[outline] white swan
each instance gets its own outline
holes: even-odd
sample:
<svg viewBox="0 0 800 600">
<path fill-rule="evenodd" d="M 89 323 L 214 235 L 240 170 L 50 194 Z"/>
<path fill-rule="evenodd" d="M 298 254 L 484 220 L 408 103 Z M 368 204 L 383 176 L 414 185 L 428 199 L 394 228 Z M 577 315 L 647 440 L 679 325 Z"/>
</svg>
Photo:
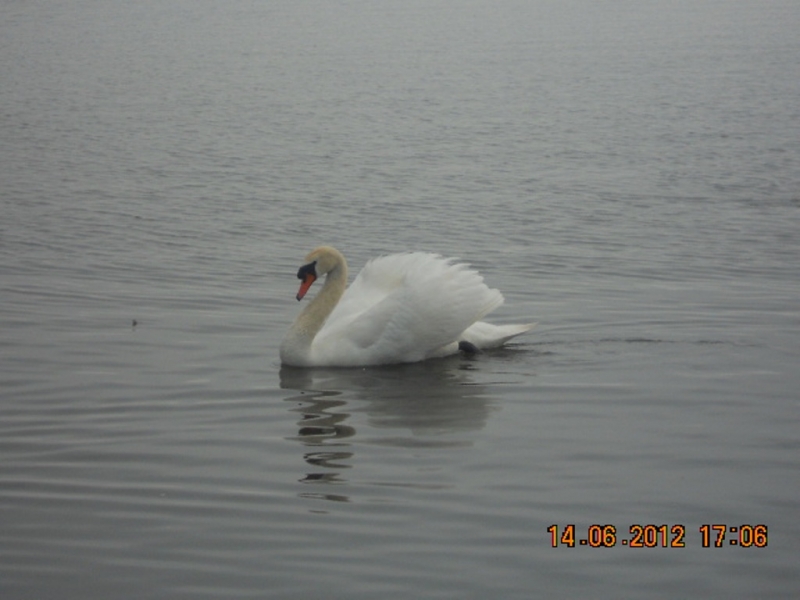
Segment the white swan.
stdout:
<svg viewBox="0 0 800 600">
<path fill-rule="evenodd" d="M 332 246 L 322 246 L 309 253 L 297 275 L 302 281 L 296 300 L 301 300 L 316 278 L 326 275 L 325 284 L 318 294 L 297 317 L 281 343 L 280 357 L 283 364 L 302 367 L 325 366 L 361 366 L 413 362 L 457 353 L 460 349 L 470 351 L 498 347 L 508 340 L 531 329 L 535 324 L 493 325 L 479 320 L 504 302 L 503 296 L 498 290 L 488 288 L 479 274 L 467 266 L 434 254 L 419 252 L 395 254 L 370 260 L 347 289 L 348 268 L 344 256 Z"/>
</svg>

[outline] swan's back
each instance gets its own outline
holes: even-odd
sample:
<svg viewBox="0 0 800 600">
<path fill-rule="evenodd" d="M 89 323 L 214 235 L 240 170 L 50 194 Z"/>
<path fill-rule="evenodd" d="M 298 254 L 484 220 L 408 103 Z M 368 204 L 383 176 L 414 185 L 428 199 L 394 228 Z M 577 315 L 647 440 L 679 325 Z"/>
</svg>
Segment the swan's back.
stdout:
<svg viewBox="0 0 800 600">
<path fill-rule="evenodd" d="M 349 287 L 315 338 L 311 348 L 312 360 L 318 364 L 358 365 L 417 361 L 443 352 L 443 348 L 457 342 L 464 331 L 504 302 L 500 291 L 487 287 L 481 275 L 464 264 L 431 253 L 413 252 L 380 257 L 369 262 Z"/>
</svg>

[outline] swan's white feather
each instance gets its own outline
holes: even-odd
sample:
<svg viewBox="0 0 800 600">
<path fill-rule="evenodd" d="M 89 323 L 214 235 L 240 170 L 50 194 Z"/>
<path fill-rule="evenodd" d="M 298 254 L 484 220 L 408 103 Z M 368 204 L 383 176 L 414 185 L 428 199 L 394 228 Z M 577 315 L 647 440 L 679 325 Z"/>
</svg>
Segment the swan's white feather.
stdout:
<svg viewBox="0 0 800 600">
<path fill-rule="evenodd" d="M 502 325 L 496 325 L 486 322 L 480 321 L 475 323 L 462 333 L 460 340 L 469 342 L 480 349 L 489 349 L 499 347 L 509 340 L 528 331 L 534 327 L 537 323 Z"/>
<path fill-rule="evenodd" d="M 498 290 L 488 288 L 480 275 L 463 264 L 456 264 L 437 255 L 417 252 L 386 256 L 370 261 L 352 283 L 328 318 L 312 344 L 313 360 L 328 364 L 338 362 L 355 364 L 393 362 L 411 362 L 423 359 L 456 340 L 464 330 L 504 302 L 502 295 Z"/>
</svg>

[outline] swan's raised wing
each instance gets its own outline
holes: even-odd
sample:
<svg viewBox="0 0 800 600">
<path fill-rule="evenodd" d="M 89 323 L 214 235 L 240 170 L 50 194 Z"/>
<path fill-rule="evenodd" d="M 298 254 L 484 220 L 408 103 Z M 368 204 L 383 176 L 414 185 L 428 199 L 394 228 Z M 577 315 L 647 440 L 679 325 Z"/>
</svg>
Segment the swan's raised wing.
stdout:
<svg viewBox="0 0 800 600">
<path fill-rule="evenodd" d="M 407 253 L 379 258 L 368 263 L 348 289 L 314 340 L 314 354 L 332 364 L 374 364 L 417 361 L 436 353 L 441 348 L 458 340 L 460 333 L 504 302 L 502 295 L 498 290 L 488 288 L 479 274 L 464 264 L 456 264 L 437 255 L 424 253 Z"/>
<path fill-rule="evenodd" d="M 323 329 L 333 326 L 340 326 L 344 323 L 348 323 L 355 317 L 376 306 L 393 293 L 404 286 L 408 265 L 396 259 L 410 255 L 398 254 L 374 259 L 368 262 L 345 292 L 341 299 L 327 319 Z"/>
</svg>

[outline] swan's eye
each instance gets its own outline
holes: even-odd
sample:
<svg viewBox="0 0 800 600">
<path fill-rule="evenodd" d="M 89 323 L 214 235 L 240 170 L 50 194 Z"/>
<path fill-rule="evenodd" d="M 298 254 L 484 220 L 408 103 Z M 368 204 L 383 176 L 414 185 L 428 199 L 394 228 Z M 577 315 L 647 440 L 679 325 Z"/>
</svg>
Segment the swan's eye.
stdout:
<svg viewBox="0 0 800 600">
<path fill-rule="evenodd" d="M 297 278 L 301 280 L 305 280 L 306 276 L 310 274 L 316 279 L 317 275 L 315 269 L 316 261 L 303 266 L 299 269 L 297 274 Z"/>
</svg>

